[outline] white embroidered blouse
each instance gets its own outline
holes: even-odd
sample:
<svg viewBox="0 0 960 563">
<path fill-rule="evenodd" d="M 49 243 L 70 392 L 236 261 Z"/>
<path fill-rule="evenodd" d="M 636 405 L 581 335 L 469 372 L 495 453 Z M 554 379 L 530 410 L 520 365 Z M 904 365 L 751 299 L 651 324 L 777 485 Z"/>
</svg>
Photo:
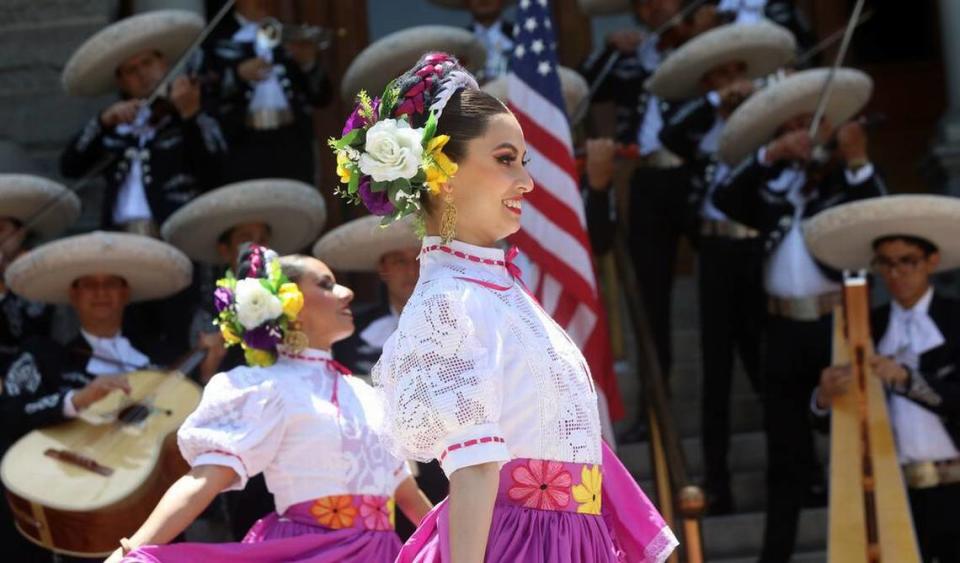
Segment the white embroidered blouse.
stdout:
<svg viewBox="0 0 960 563">
<path fill-rule="evenodd" d="M 274 494 L 277 512 L 283 514 L 291 505 L 330 495 L 356 494 L 393 496 L 396 488 L 409 474 L 406 463 L 388 453 L 379 436 L 383 424 L 382 404 L 374 389 L 357 378 L 344 374 L 345 369 L 333 362 L 329 352 L 309 349 L 296 356 L 282 351 L 276 364 L 266 368 L 239 367 L 213 377 L 205 388 L 200 405 L 187 419 L 178 432 L 178 442 L 182 455 L 191 466 L 218 465 L 232 468 L 240 478 L 228 490 L 242 490 L 250 477 L 263 471 L 268 489 Z"/>
<path fill-rule="evenodd" d="M 601 439 L 596 392 L 585 360 L 576 345 L 510 274 L 502 250 L 474 246 L 455 241 L 444 246 L 438 237 L 426 237 L 420 257 L 420 279 L 400 318 L 398 330 L 385 344 L 383 354 L 371 375 L 385 396 L 387 445 L 396 456 L 424 461 L 437 458 L 448 476 L 461 467 L 490 462 L 504 463 L 517 457 L 597 464 L 601 463 Z"/>
</svg>

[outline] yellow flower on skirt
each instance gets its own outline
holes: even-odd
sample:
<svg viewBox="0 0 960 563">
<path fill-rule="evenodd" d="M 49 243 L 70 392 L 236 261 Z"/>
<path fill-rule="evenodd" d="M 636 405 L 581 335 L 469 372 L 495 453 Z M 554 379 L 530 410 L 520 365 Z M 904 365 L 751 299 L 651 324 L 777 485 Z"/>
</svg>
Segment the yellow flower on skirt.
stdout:
<svg viewBox="0 0 960 563">
<path fill-rule="evenodd" d="M 572 487 L 572 492 L 574 499 L 578 504 L 577 513 L 595 514 L 598 515 L 601 513 L 601 506 L 602 498 L 601 494 L 602 480 L 602 475 L 598 466 L 594 465 L 589 468 L 585 465 L 582 469 L 581 474 L 581 483 Z"/>
<path fill-rule="evenodd" d="M 353 505 L 351 495 L 337 495 L 324 497 L 316 500 L 310 511 L 320 525 L 335 530 L 351 527 L 358 511 Z"/>
<path fill-rule="evenodd" d="M 296 319 L 304 304 L 304 300 L 303 296 L 296 283 L 283 283 L 279 289 L 278 296 L 281 302 L 284 315 L 291 321 Z"/>
</svg>

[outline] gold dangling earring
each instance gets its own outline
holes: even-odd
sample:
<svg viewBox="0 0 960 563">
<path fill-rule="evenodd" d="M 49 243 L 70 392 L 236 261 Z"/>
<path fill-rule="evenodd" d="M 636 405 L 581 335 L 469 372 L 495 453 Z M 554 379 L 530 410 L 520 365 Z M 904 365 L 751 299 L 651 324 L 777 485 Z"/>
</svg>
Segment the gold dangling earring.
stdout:
<svg viewBox="0 0 960 563">
<path fill-rule="evenodd" d="M 301 321 L 291 321 L 288 325 L 283 341 L 283 344 L 291 354 L 299 354 L 309 347 L 309 340 L 306 334 L 301 330 L 302 326 Z"/>
<path fill-rule="evenodd" d="M 441 218 L 440 235 L 444 244 L 448 243 L 455 238 L 456 234 L 457 210 L 453 202 L 453 198 L 451 194 L 446 194 L 444 198 L 444 209 Z"/>
</svg>

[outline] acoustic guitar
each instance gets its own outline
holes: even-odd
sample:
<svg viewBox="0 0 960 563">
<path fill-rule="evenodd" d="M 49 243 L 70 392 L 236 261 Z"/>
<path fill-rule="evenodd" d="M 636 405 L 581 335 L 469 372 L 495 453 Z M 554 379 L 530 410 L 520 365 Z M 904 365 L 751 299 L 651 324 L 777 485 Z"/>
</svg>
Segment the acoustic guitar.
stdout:
<svg viewBox="0 0 960 563">
<path fill-rule="evenodd" d="M 129 396 L 117 390 L 86 409 L 77 420 L 33 431 L 19 440 L 8 450 L 0 463 L 0 473 L 18 530 L 31 541 L 57 553 L 87 557 L 107 556 L 117 548 L 121 538 L 131 535 L 145 520 L 168 487 L 189 469 L 176 448 L 175 431 L 200 402 L 201 388 L 178 372 L 137 371 L 127 374 L 131 388 Z"/>
</svg>

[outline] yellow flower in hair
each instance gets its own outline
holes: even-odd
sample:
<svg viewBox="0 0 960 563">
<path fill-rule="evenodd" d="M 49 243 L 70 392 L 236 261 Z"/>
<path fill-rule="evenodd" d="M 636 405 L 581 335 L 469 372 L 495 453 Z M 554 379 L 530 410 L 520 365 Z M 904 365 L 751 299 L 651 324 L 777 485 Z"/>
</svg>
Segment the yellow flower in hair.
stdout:
<svg viewBox="0 0 960 563">
<path fill-rule="evenodd" d="M 221 334 L 225 342 L 228 346 L 237 344 L 241 342 L 241 338 L 237 335 L 233 331 L 228 323 L 223 322 L 219 325 Z"/>
<path fill-rule="evenodd" d="M 271 365 L 275 362 L 275 356 L 270 352 L 254 348 L 244 347 L 244 354 L 247 365 L 261 367 L 267 367 Z"/>
<path fill-rule="evenodd" d="M 341 183 L 349 183 L 353 173 L 347 166 L 351 161 L 346 151 L 342 150 L 337 152 L 337 166 L 336 171 L 340 179 Z"/>
<path fill-rule="evenodd" d="M 430 140 L 426 148 L 427 158 L 425 159 L 428 164 L 424 169 L 426 176 L 425 184 L 433 195 L 439 194 L 441 185 L 447 182 L 458 171 L 458 165 L 449 158 L 442 150 L 450 138 L 448 135 L 437 135 Z"/>
<path fill-rule="evenodd" d="M 279 289 L 278 296 L 281 302 L 284 315 L 290 320 L 295 320 L 297 316 L 302 309 L 304 304 L 304 298 L 296 283 L 288 283 L 281 284 Z"/>
</svg>

